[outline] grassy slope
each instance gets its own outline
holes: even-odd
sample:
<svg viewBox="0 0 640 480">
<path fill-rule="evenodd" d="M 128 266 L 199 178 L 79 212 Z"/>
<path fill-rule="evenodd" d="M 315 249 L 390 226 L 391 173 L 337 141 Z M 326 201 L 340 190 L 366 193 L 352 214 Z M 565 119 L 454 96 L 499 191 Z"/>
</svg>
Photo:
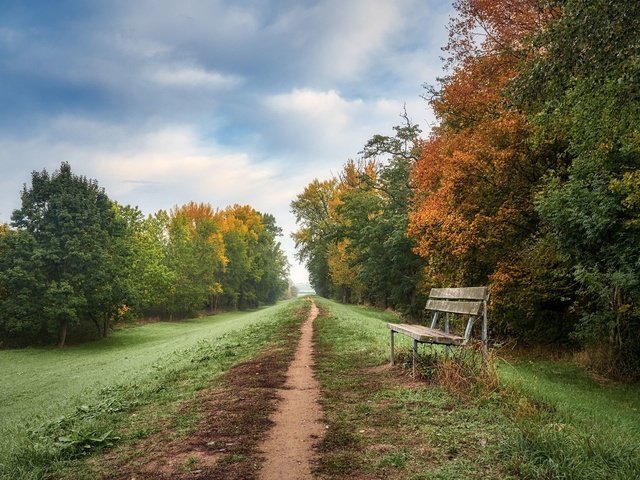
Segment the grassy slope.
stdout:
<svg viewBox="0 0 640 480">
<path fill-rule="evenodd" d="M 206 338 L 214 338 L 268 318 L 272 314 L 271 309 L 264 309 L 250 313 L 228 313 L 204 318 L 172 323 L 156 323 L 116 331 L 107 339 L 65 349 L 49 348 L 36 348 L 0 351 L 0 383 L 0 428 L 37 415 L 44 418 L 54 415 L 61 415 L 80 402 L 87 402 L 102 388 L 126 382 L 140 381 L 154 372 L 151 366 L 161 358 L 177 350 L 189 348 Z"/>
<path fill-rule="evenodd" d="M 187 428 L 196 420 L 184 415 L 175 416 L 180 403 L 194 395 L 217 375 L 239 361 L 253 354 L 279 331 L 279 327 L 289 321 L 300 302 L 286 302 L 275 306 L 248 313 L 235 313 L 178 323 L 152 324 L 120 331 L 105 341 L 62 350 L 50 349 L 35 349 L 1 352 L 3 382 L 9 387 L 0 391 L 3 413 L 0 426 L 0 478 L 41 478 L 47 470 L 62 468 L 88 438 L 99 438 L 108 433 L 110 438 L 123 435 L 123 422 L 130 425 L 124 431 L 124 439 L 151 434 L 155 423 L 175 418 Z M 140 424 L 135 421 L 146 409 L 145 420 Z M 84 439 L 79 444 L 74 444 L 76 438 Z M 69 440 L 60 441 L 61 436 Z"/>
<path fill-rule="evenodd" d="M 500 371 L 501 377 L 507 382 L 515 385 L 531 397 L 545 401 L 553 405 L 559 413 L 585 431 L 594 429 L 616 436 L 620 439 L 634 438 L 636 442 L 640 437 L 640 387 L 631 385 L 613 384 L 600 384 L 586 374 L 582 368 L 571 363 L 534 360 L 523 360 L 514 365 L 502 364 Z"/>
<path fill-rule="evenodd" d="M 521 473 L 530 478 L 621 479 L 640 478 L 640 385 L 601 385 L 591 378 L 577 365 L 566 362 L 522 360 L 514 365 L 504 364 L 500 368 L 501 378 L 528 398 L 550 407 L 551 413 L 545 407 L 517 420 L 521 433 L 512 446 L 513 460 L 519 464 Z M 515 409 L 522 409 L 522 403 Z"/>
<path fill-rule="evenodd" d="M 383 323 L 394 318 L 388 314 L 320 301 L 327 314 L 317 323 L 320 358 L 319 376 L 326 393 L 326 415 L 332 427 L 323 447 L 324 454 L 320 471 L 328 478 L 342 478 L 350 474 L 353 478 L 510 478 L 621 478 L 640 478 L 640 389 L 636 386 L 602 386 L 590 379 L 578 366 L 557 362 L 525 361 L 503 366 L 500 371 L 503 380 L 514 387 L 497 398 L 465 399 L 454 397 L 436 387 L 410 382 L 399 370 L 371 369 L 386 363 L 388 356 L 388 332 Z M 399 348 L 409 350 L 409 341 Z"/>
</svg>

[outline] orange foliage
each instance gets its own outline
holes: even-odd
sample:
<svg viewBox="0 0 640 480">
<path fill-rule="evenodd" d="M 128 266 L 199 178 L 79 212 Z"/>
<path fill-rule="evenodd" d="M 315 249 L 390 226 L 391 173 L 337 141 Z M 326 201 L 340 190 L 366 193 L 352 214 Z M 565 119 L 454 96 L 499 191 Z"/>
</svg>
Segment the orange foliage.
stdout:
<svg viewBox="0 0 640 480">
<path fill-rule="evenodd" d="M 537 25 L 541 15 L 534 0 L 515 0 L 508 2 L 465 0 L 457 3 L 462 16 L 451 36 L 448 51 L 456 53 L 454 74 L 446 80 L 439 94 L 431 102 L 435 112 L 441 122 L 422 145 L 421 156 L 414 169 L 413 180 L 417 192 L 410 218 L 409 233 L 418 240 L 417 253 L 428 259 L 428 276 L 437 284 L 486 282 L 498 262 L 519 246 L 520 241 L 530 235 L 535 219 L 532 202 L 533 191 L 545 169 L 527 142 L 531 132 L 523 116 L 509 109 L 503 94 L 506 85 L 517 73 L 518 55 L 522 48 L 521 38 Z M 469 44 L 473 28 L 484 27 L 486 35 L 479 51 L 474 51 Z"/>
</svg>

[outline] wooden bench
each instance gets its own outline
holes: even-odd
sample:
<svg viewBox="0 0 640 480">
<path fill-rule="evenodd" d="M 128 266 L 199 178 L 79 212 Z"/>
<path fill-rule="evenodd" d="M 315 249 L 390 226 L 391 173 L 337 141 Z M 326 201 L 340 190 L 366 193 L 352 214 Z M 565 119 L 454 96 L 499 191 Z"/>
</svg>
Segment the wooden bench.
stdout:
<svg viewBox="0 0 640 480">
<path fill-rule="evenodd" d="M 413 360 L 414 368 L 417 355 L 418 343 L 442 344 L 446 346 L 447 354 L 449 346 L 464 346 L 470 341 L 474 324 L 478 317 L 482 316 L 481 338 L 485 352 L 488 340 L 487 313 L 488 287 L 468 287 L 466 288 L 432 288 L 424 310 L 433 313 L 430 327 L 420 325 L 387 323 L 387 326 L 390 330 L 390 346 L 391 352 L 390 359 L 392 366 L 394 362 L 394 336 L 397 332 L 413 339 Z M 463 336 L 454 334 L 449 331 L 449 314 L 458 314 L 468 316 L 467 324 Z M 437 325 L 444 313 L 443 329 L 438 329 Z"/>
</svg>

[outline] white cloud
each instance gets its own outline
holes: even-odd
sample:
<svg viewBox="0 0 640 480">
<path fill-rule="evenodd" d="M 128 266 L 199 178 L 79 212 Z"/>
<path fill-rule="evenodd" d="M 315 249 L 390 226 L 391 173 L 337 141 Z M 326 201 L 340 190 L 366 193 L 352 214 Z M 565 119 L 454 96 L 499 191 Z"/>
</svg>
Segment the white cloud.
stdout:
<svg viewBox="0 0 640 480">
<path fill-rule="evenodd" d="M 149 75 L 151 80 L 163 85 L 172 86 L 200 87 L 223 88 L 229 88 L 237 86 L 241 84 L 242 80 L 239 76 L 231 75 L 227 75 L 214 71 L 196 67 L 178 67 L 165 66 L 153 72 Z"/>
<path fill-rule="evenodd" d="M 316 53 L 318 60 L 324 68 L 325 73 L 333 77 L 345 77 L 349 78 L 362 73 L 371 65 L 387 55 L 390 47 L 386 42 L 392 35 L 401 28 L 404 22 L 402 16 L 402 1 L 390 0 L 377 0 L 373 6 L 371 0 L 358 0 L 347 2 L 335 0 L 328 2 L 323 25 L 332 34 L 322 36 L 322 40 L 318 45 Z"/>
<path fill-rule="evenodd" d="M 361 98 L 347 99 L 335 90 L 322 91 L 310 89 L 295 89 L 288 93 L 282 93 L 268 97 L 264 100 L 265 110 L 265 124 L 262 128 L 268 135 L 267 141 L 276 143 L 290 155 L 298 158 L 298 163 L 304 163 L 310 171 L 314 171 L 316 176 L 330 175 L 329 168 L 338 170 L 348 158 L 354 158 L 368 140 L 375 134 L 391 134 L 393 125 L 399 122 L 398 115 L 402 112 L 403 104 L 401 100 L 386 98 L 367 100 Z"/>
<path fill-rule="evenodd" d="M 336 90 L 322 91 L 310 89 L 294 89 L 291 93 L 277 94 L 267 98 L 265 103 L 268 108 L 275 112 L 286 115 L 292 115 L 299 121 L 321 123 L 326 126 L 331 125 L 335 128 L 342 128 L 348 123 L 352 112 L 364 104 L 359 98 L 351 101 L 344 99 Z"/>
<path fill-rule="evenodd" d="M 356 156 L 373 134 L 391 134 L 406 101 L 410 117 L 424 126 L 434 119 L 419 96 L 422 82 L 434 82 L 439 72 L 439 48 L 446 39 L 445 22 L 451 4 L 444 0 L 326 0 L 303 3 L 295 0 L 230 2 L 226 0 L 115 0 L 106 6 L 86 9 L 71 21 L 63 7 L 40 24 L 29 14 L 38 7 L 25 5 L 22 23 L 0 25 L 0 45 L 8 55 L 3 77 L 13 90 L 3 100 L 4 123 L 0 133 L 0 221 L 6 220 L 18 201 L 18 189 L 34 169 L 56 170 L 62 161 L 69 161 L 75 171 L 96 179 L 119 202 L 137 204 L 147 213 L 188 201 L 206 201 L 221 207 L 231 203 L 247 203 L 275 215 L 287 234 L 296 227 L 287 205 L 314 177 L 325 178 L 339 170 L 348 158 Z M 291 255 L 293 246 L 287 238 L 283 242 Z"/>
</svg>

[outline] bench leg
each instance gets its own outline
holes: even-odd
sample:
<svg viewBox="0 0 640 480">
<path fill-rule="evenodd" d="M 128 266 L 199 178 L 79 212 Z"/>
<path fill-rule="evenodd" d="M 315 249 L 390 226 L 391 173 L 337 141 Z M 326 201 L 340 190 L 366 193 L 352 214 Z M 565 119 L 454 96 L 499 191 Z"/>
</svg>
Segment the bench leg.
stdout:
<svg viewBox="0 0 640 480">
<path fill-rule="evenodd" d="M 395 332 L 392 330 L 390 330 L 390 363 L 393 367 L 394 363 L 394 336 Z"/>
<path fill-rule="evenodd" d="M 412 376 L 415 377 L 416 375 L 416 363 L 418 352 L 418 341 L 414 339 L 413 342 L 412 363 Z"/>
</svg>

